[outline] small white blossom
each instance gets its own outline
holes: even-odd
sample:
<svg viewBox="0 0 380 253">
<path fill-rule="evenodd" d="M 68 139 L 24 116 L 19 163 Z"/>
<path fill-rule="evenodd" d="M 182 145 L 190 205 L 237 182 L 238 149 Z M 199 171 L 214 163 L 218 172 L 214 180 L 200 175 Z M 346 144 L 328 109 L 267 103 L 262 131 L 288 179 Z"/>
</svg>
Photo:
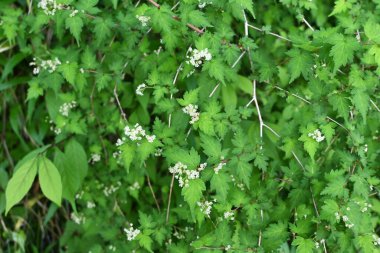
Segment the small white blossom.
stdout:
<svg viewBox="0 0 380 253">
<path fill-rule="evenodd" d="M 142 26 L 145 27 L 146 27 L 149 21 L 150 21 L 150 17 L 146 16 L 142 16 L 136 15 L 136 18 L 140 21 Z"/>
<path fill-rule="evenodd" d="M 118 186 L 116 186 L 112 185 L 108 187 L 106 186 L 103 190 L 103 192 L 106 197 L 110 196 L 110 195 L 118 190 L 121 184 L 119 183 L 121 182 L 118 182 Z"/>
<path fill-rule="evenodd" d="M 146 140 L 147 138 L 148 142 L 152 143 L 155 139 L 157 137 L 154 135 L 146 135 Z"/>
<path fill-rule="evenodd" d="M 197 204 L 200 208 L 200 211 L 208 217 L 210 217 L 212 207 L 213 203 L 214 202 L 209 201 L 205 201 L 203 202 L 197 202 Z"/>
<path fill-rule="evenodd" d="M 157 157 L 162 156 L 163 149 L 161 148 L 157 148 L 154 155 Z"/>
<path fill-rule="evenodd" d="M 70 101 L 72 102 L 62 104 L 59 109 L 59 111 L 63 116 L 68 117 L 70 110 L 76 107 L 77 105 L 76 101 Z"/>
<path fill-rule="evenodd" d="M 224 219 L 233 221 L 235 219 L 234 214 L 234 212 L 228 211 L 226 212 L 224 212 Z"/>
<path fill-rule="evenodd" d="M 79 214 L 71 213 L 71 216 L 70 216 L 73 221 L 78 224 L 84 224 L 86 220 L 86 218 L 82 215 L 84 214 L 77 213 Z"/>
<path fill-rule="evenodd" d="M 181 187 L 188 187 L 189 185 L 190 180 L 192 180 L 196 179 L 200 177 L 200 171 L 198 167 L 198 170 L 188 170 L 186 165 L 182 164 L 181 162 L 177 162 L 173 167 L 169 167 L 169 172 L 175 175 L 175 178 L 178 180 L 180 188 Z"/>
<path fill-rule="evenodd" d="M 140 96 L 141 96 L 145 95 L 143 93 L 146 88 L 147 87 L 145 83 L 143 83 L 139 85 L 136 89 L 135 93 Z"/>
<path fill-rule="evenodd" d="M 124 228 L 124 232 L 125 232 L 127 236 L 127 240 L 130 241 L 134 240 L 140 233 L 140 230 L 139 229 L 135 229 L 133 228 L 133 224 L 130 224 L 130 226 L 127 230 L 127 228 Z"/>
<path fill-rule="evenodd" d="M 114 245 L 110 245 L 108 248 L 109 250 L 115 252 L 116 251 L 116 247 Z"/>
<path fill-rule="evenodd" d="M 130 128 L 132 127 L 126 126 L 124 129 L 124 133 L 129 139 L 133 141 L 137 141 L 141 140 L 145 137 L 147 140 L 150 143 L 154 141 L 156 137 L 155 135 L 147 135 L 144 129 L 137 123 L 136 123 L 134 127 Z M 119 138 L 116 144 L 118 146 L 119 146 L 123 144 L 125 140 L 124 139 L 120 140 Z"/>
<path fill-rule="evenodd" d="M 222 160 L 214 169 L 215 174 L 218 174 L 219 172 L 223 167 L 224 166 L 226 165 L 226 162 L 224 162 L 224 157 L 221 157 L 221 161 Z"/>
<path fill-rule="evenodd" d="M 308 136 L 312 138 L 318 142 L 320 142 L 324 140 L 325 138 L 325 136 L 323 136 L 319 129 L 316 129 L 313 133 L 309 133 Z"/>
<path fill-rule="evenodd" d="M 186 114 L 188 114 L 191 118 L 190 124 L 193 124 L 199 120 L 200 113 L 198 111 L 197 113 L 198 107 L 199 106 L 190 104 L 188 105 L 181 110 Z"/>
<path fill-rule="evenodd" d="M 90 201 L 88 201 L 87 204 L 87 208 L 91 209 L 95 207 L 96 207 L 95 203 Z"/>
<path fill-rule="evenodd" d="M 79 10 L 73 10 L 69 16 L 72 17 L 76 16 L 79 12 Z"/>
<path fill-rule="evenodd" d="M 191 46 L 188 50 L 187 54 L 186 58 L 190 59 L 185 62 L 195 67 L 196 68 L 202 65 L 204 61 L 209 61 L 212 59 L 212 55 L 209 52 L 207 48 L 199 51 L 198 49 L 192 49 Z M 191 54 L 190 57 L 188 54 Z"/>
<path fill-rule="evenodd" d="M 197 170 L 199 171 L 203 171 L 207 165 L 207 163 L 203 163 L 201 164 L 200 164 Z"/>
<path fill-rule="evenodd" d="M 139 190 L 140 188 L 140 186 L 138 182 L 134 182 L 132 186 L 129 186 L 129 189 L 133 191 Z"/>
<path fill-rule="evenodd" d="M 59 59 L 57 57 L 53 60 L 42 60 L 34 58 L 33 57 L 33 61 L 29 63 L 29 66 L 34 66 L 33 73 L 34 74 L 36 75 L 40 73 L 41 69 L 46 70 L 50 73 L 53 73 L 61 63 Z"/>
<path fill-rule="evenodd" d="M 228 251 L 232 248 L 231 245 L 226 245 L 228 246 L 225 246 L 224 250 L 225 248 L 225 251 Z"/>
<path fill-rule="evenodd" d="M 49 15 L 54 16 L 56 12 L 56 10 L 59 10 L 64 8 L 64 5 L 60 4 L 57 4 L 56 0 L 42 0 L 37 4 L 38 8 L 42 9 L 46 15 Z"/>
<path fill-rule="evenodd" d="M 93 164 L 100 161 L 101 160 L 101 156 L 98 154 L 94 154 L 96 153 L 92 154 L 91 155 L 91 159 L 90 159 L 92 164 Z"/>
</svg>

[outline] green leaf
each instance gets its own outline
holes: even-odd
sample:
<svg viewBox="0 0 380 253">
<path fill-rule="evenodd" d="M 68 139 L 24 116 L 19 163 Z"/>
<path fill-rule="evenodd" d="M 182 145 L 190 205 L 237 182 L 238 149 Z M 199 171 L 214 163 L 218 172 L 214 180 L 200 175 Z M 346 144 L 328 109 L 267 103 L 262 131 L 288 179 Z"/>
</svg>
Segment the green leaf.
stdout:
<svg viewBox="0 0 380 253">
<path fill-rule="evenodd" d="M 37 81 L 38 80 L 32 80 L 31 82 L 30 80 L 27 96 L 27 100 L 34 99 L 39 97 L 43 95 L 43 89 L 42 89 Z"/>
<path fill-rule="evenodd" d="M 93 22 L 94 22 L 94 32 L 96 40 L 96 42 L 99 46 L 102 42 L 104 42 L 106 38 L 111 36 L 111 29 L 113 26 L 113 22 L 109 19 L 96 18 Z"/>
<path fill-rule="evenodd" d="M 373 20 L 370 20 L 369 22 L 368 20 L 364 26 L 364 30 L 365 34 L 369 39 L 370 40 L 378 44 L 380 44 L 380 32 L 379 34 L 380 28 L 380 24 L 377 22 Z"/>
<path fill-rule="evenodd" d="M 335 133 L 334 124 L 332 123 L 328 123 L 328 124 L 321 126 L 321 128 L 322 132 L 325 137 L 328 144 L 330 144 L 333 137 Z"/>
<path fill-rule="evenodd" d="M 178 103 L 183 107 L 184 107 L 190 104 L 196 105 L 198 101 L 198 97 L 199 89 L 194 89 L 192 90 L 186 91 L 183 97 L 183 99 L 177 99 Z"/>
<path fill-rule="evenodd" d="M 352 92 L 353 96 L 352 97 L 352 101 L 354 105 L 358 110 L 362 116 L 365 124 L 366 122 L 367 114 L 369 107 L 370 102 L 370 98 L 366 90 L 356 88 L 358 89 L 353 89 Z"/>
<path fill-rule="evenodd" d="M 230 186 L 229 188 L 230 178 L 226 173 L 220 172 L 217 174 L 213 174 L 210 184 L 211 184 L 211 190 L 215 190 L 217 194 L 216 199 L 217 197 L 218 202 L 224 203 L 226 201 L 228 192 L 229 192 Z"/>
<path fill-rule="evenodd" d="M 124 164 L 125 168 L 126 166 L 127 173 L 129 173 L 129 170 L 133 160 L 134 160 L 135 153 L 136 151 L 134 147 L 133 146 L 126 143 L 120 147 L 120 149 L 122 152 L 122 156 L 121 156 L 123 160 Z"/>
<path fill-rule="evenodd" d="M 360 46 L 355 38 L 347 37 L 341 34 L 338 34 L 332 38 L 330 43 L 334 45 L 333 46 L 330 51 L 330 56 L 332 56 L 334 61 L 335 65 L 334 71 L 337 71 L 341 66 L 345 66 L 348 63 L 353 62 L 354 52 L 360 48 Z"/>
<path fill-rule="evenodd" d="M 338 112 L 338 115 L 342 117 L 346 120 L 347 120 L 348 114 L 350 110 L 349 107 L 348 99 L 342 94 L 335 94 L 337 95 L 333 95 L 328 98 L 329 103 L 332 105 L 334 110 Z"/>
<path fill-rule="evenodd" d="M 291 83 L 302 74 L 302 76 L 306 79 L 308 79 L 308 75 L 311 73 L 313 65 L 313 59 L 309 52 L 302 51 L 299 49 L 292 49 L 287 53 L 291 58 L 288 65 L 289 70 L 291 78 L 290 79 L 289 83 Z"/>
<path fill-rule="evenodd" d="M 352 8 L 352 4 L 350 0 L 337 0 L 336 2 L 335 0 L 335 5 L 333 10 L 331 14 L 328 16 L 332 16 L 340 13 L 345 12 L 350 9 Z"/>
<path fill-rule="evenodd" d="M 61 205 L 62 193 L 62 186 L 61 177 L 55 165 L 48 159 L 43 155 L 38 161 L 39 166 L 38 167 L 39 182 L 43 193 L 46 197 L 59 206 Z"/>
<path fill-rule="evenodd" d="M 112 79 L 110 75 L 102 73 L 98 73 L 96 76 L 96 84 L 98 91 L 100 91 L 104 89 L 112 84 Z"/>
<path fill-rule="evenodd" d="M 253 169 L 251 165 L 247 162 L 242 161 L 238 161 L 236 169 L 237 174 L 239 179 L 243 181 L 249 190 L 250 186 L 250 179 L 252 172 Z"/>
<path fill-rule="evenodd" d="M 82 18 L 78 15 L 73 16 L 75 17 L 68 17 L 66 20 L 66 24 L 65 22 L 66 29 L 69 29 L 71 34 L 74 36 L 77 42 L 77 43 L 79 47 L 80 38 L 82 31 L 83 23 Z"/>
<path fill-rule="evenodd" d="M 22 199 L 27 193 L 31 187 L 37 173 L 38 164 L 38 160 L 36 156 L 35 156 L 26 161 L 22 164 L 9 181 L 7 186 L 5 196 L 6 194 L 6 215 L 10 209 Z"/>
<path fill-rule="evenodd" d="M 297 247 L 296 253 L 312 253 L 314 252 L 315 244 L 313 240 L 311 239 L 306 239 L 302 237 L 298 236 L 297 237 L 292 243 L 292 245 L 296 245 Z"/>
<path fill-rule="evenodd" d="M 170 163 L 174 164 L 178 162 L 181 162 L 189 167 L 187 168 L 191 170 L 196 169 L 200 163 L 200 157 L 198 153 L 193 148 L 189 151 L 179 148 L 170 148 L 165 151 L 164 154 Z"/>
<path fill-rule="evenodd" d="M 190 208 L 192 211 L 193 212 L 197 202 L 201 199 L 203 195 L 202 192 L 206 190 L 206 187 L 204 182 L 200 179 L 194 179 L 189 181 L 189 186 L 187 187 L 182 188 L 182 194 L 184 197 L 185 201 L 189 204 Z"/>
<path fill-rule="evenodd" d="M 54 161 L 61 175 L 61 179 L 63 187 L 62 197 L 69 201 L 74 208 L 75 206 L 75 196 L 81 185 L 83 180 L 87 173 L 88 168 L 87 157 L 85 152 L 82 146 L 75 140 L 71 140 L 65 147 L 65 154 L 58 150 L 56 152 Z"/>
<path fill-rule="evenodd" d="M 323 195 L 328 195 L 332 197 L 345 198 L 349 197 L 348 196 L 348 190 L 346 189 L 346 185 L 347 183 L 345 177 L 344 178 L 345 171 L 342 170 L 338 171 L 332 170 L 326 177 L 329 182 L 325 188 L 321 193 Z"/>
<path fill-rule="evenodd" d="M 78 64 L 75 62 L 71 62 L 67 63 L 63 63 L 63 64 L 59 66 L 59 70 L 62 74 L 65 79 L 71 84 L 75 87 L 75 84 L 76 76 L 78 72 Z"/>
<path fill-rule="evenodd" d="M 140 246 L 146 249 L 147 251 L 152 252 L 153 252 L 152 249 L 152 245 L 153 241 L 150 237 L 150 236 L 144 234 L 140 234 L 138 237 Z"/>
<path fill-rule="evenodd" d="M 222 147 L 220 141 L 210 136 L 206 135 L 201 135 L 201 146 L 203 150 L 203 151 L 208 157 L 208 158 L 214 160 L 212 161 L 217 161 L 222 155 Z"/>
</svg>

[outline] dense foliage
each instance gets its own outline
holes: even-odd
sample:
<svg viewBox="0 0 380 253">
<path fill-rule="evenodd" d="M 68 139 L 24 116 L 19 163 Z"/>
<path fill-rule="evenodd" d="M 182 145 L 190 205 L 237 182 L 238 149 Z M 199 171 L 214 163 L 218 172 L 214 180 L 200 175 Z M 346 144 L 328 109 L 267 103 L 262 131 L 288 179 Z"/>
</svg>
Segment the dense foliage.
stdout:
<svg viewBox="0 0 380 253">
<path fill-rule="evenodd" d="M 96 0 L 4 0 L 0 2 L 0 82 L 1 104 L 0 201 L 0 252 L 233 252 L 380 252 L 379 200 L 380 136 L 380 1 L 339 0 L 335 1 L 307 0 L 252 1 L 248 0 L 168 0 L 164 1 Z"/>
</svg>

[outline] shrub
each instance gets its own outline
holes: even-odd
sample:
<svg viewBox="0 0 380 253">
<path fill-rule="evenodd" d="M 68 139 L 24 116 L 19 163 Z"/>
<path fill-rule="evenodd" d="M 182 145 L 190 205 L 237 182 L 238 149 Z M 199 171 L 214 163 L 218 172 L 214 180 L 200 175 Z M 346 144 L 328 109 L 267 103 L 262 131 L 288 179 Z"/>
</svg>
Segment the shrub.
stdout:
<svg viewBox="0 0 380 253">
<path fill-rule="evenodd" d="M 379 93 L 380 59 L 380 2 L 348 0 L 326 1 L 287 0 L 273 1 L 223 0 L 146 1 L 90 0 L 7 0 L 0 3 L 0 54 L 2 114 L 0 181 L 1 252 L 240 252 L 379 252 L 379 213 L 380 97 Z"/>
</svg>

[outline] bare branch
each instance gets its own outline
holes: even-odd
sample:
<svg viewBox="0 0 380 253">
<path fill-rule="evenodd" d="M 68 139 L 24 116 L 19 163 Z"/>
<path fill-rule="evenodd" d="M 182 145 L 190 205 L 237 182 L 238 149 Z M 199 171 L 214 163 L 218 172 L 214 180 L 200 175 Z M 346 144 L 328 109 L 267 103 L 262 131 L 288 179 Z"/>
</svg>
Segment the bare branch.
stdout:
<svg viewBox="0 0 380 253">
<path fill-rule="evenodd" d="M 302 17 L 302 21 L 314 32 L 315 30 L 314 29 L 304 17 Z"/>
<path fill-rule="evenodd" d="M 173 174 L 171 181 L 169 194 L 168 201 L 167 209 L 166 218 L 166 222 L 167 224 L 169 220 L 170 208 L 172 193 L 174 182 L 175 175 Z"/>
<path fill-rule="evenodd" d="M 175 76 L 172 83 L 173 85 L 174 86 L 175 86 L 179 73 L 182 69 L 182 67 L 183 63 L 181 63 L 177 69 L 176 72 Z M 168 120 L 169 129 L 171 126 L 171 121 L 172 115 L 170 112 Z M 171 92 L 170 97 L 170 99 L 173 99 L 173 95 Z"/>
<path fill-rule="evenodd" d="M 117 104 L 119 108 L 122 118 L 126 121 L 127 121 L 126 115 L 122 108 L 121 104 L 118 97 L 117 90 L 117 82 L 115 82 L 114 91 L 113 89 L 114 96 L 117 102 Z"/>
<path fill-rule="evenodd" d="M 291 40 L 280 35 L 272 32 L 268 32 L 268 34 L 276 37 L 280 39 L 285 40 L 291 42 Z M 263 32 L 264 32 L 263 30 L 250 24 L 247 25 L 247 26 L 258 31 Z"/>
<path fill-rule="evenodd" d="M 147 177 L 147 182 L 150 189 L 151 193 L 153 197 L 157 208 L 160 213 L 161 211 L 161 210 L 157 199 L 153 190 L 150 179 L 149 175 L 147 173 L 146 179 Z"/>
<path fill-rule="evenodd" d="M 380 112 L 380 110 L 378 106 L 376 105 L 372 99 L 370 99 L 370 101 L 375 108 L 376 110 Z"/>
</svg>

